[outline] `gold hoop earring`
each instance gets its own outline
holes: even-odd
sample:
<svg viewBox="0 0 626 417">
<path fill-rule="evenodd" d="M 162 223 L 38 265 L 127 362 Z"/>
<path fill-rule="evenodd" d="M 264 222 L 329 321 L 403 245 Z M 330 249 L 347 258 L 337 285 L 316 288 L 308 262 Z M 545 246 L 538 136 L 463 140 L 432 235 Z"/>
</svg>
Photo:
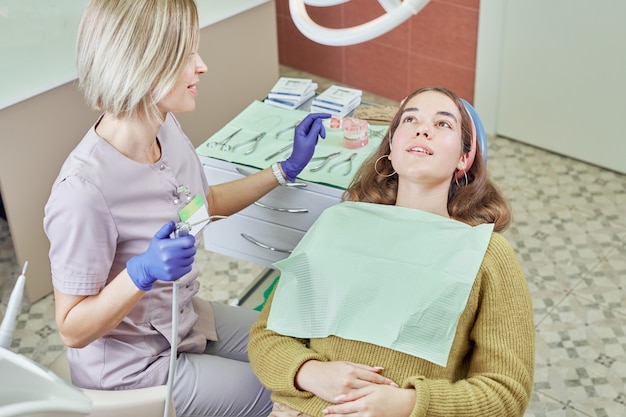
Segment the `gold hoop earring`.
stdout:
<svg viewBox="0 0 626 417">
<path fill-rule="evenodd" d="M 392 173 L 385 175 L 381 174 L 377 168 L 377 165 L 380 160 L 384 158 L 385 158 L 389 159 L 389 155 L 381 155 L 375 162 L 374 167 L 375 171 L 379 176 L 387 178 L 392 176 L 397 173 L 396 172 L 395 169 Z"/>
</svg>

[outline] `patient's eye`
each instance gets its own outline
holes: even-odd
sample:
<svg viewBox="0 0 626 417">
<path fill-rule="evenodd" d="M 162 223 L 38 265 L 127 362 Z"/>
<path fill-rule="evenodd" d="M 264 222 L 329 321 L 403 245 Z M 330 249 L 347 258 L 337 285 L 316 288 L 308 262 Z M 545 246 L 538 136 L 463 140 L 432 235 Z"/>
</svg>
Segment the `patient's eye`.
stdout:
<svg viewBox="0 0 626 417">
<path fill-rule="evenodd" d="M 411 115 L 406 115 L 402 118 L 401 122 L 404 123 L 412 123 L 416 121 L 417 120 L 415 116 Z"/>
<path fill-rule="evenodd" d="M 451 129 L 452 127 L 451 123 L 450 122 L 445 120 L 441 120 L 436 123 L 436 126 L 444 128 Z"/>
</svg>

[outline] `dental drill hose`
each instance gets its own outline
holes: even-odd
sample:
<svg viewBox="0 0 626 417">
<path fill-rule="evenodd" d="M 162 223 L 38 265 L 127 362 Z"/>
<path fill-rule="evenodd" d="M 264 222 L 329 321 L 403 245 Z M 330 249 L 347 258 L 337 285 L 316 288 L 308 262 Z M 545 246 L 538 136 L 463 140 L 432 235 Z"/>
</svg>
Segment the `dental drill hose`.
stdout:
<svg viewBox="0 0 626 417">
<path fill-rule="evenodd" d="M 170 412 L 172 407 L 173 391 L 173 386 L 176 369 L 176 365 L 178 341 L 178 304 L 179 282 L 177 280 L 172 282 L 172 323 L 171 344 L 169 368 L 168 377 L 166 387 L 166 397 L 164 413 L 164 417 L 170 417 Z M 182 223 L 178 223 L 175 232 L 175 237 L 178 237 L 188 235 L 190 231 L 189 225 L 183 222 Z"/>
<path fill-rule="evenodd" d="M 166 390 L 166 399 L 165 404 L 164 417 L 170 417 L 170 411 L 172 407 L 173 385 L 175 376 L 177 355 L 178 337 L 178 296 L 179 284 L 177 280 L 172 283 L 172 326 L 171 345 L 169 369 Z"/>
</svg>

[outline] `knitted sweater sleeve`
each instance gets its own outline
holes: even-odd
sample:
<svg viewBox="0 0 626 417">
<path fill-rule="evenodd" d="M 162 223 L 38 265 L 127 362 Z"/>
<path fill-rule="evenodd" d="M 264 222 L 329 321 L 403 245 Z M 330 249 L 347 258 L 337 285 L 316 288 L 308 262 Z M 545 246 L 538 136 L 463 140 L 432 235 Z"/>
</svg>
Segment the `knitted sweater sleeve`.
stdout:
<svg viewBox="0 0 626 417">
<path fill-rule="evenodd" d="M 525 277 L 510 245 L 502 235 L 494 233 L 478 275 L 477 309 L 473 328 L 469 336 L 473 349 L 469 358 L 467 374 L 457 381 L 435 380 L 417 376 L 408 378 L 403 382 L 402 387 L 416 389 L 416 404 L 411 416 L 522 416 L 529 402 L 534 376 L 534 333 L 533 314 L 530 295 Z"/>
<path fill-rule="evenodd" d="M 249 361 L 255 373 L 263 385 L 274 393 L 294 397 L 313 397 L 311 393 L 297 389 L 295 385 L 295 376 L 302 365 L 309 360 L 327 361 L 327 359 L 307 347 L 307 341 L 279 334 L 267 329 L 267 324 L 272 301 L 275 293 L 272 292 L 255 324 L 251 327 L 248 346 Z"/>
</svg>

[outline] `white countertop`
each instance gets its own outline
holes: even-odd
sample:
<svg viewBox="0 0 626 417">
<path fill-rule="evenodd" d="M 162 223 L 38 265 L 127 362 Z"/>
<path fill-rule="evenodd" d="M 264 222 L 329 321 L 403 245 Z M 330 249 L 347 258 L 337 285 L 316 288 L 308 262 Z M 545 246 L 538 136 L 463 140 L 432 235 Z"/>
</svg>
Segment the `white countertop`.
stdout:
<svg viewBox="0 0 626 417">
<path fill-rule="evenodd" d="M 89 0 L 0 0 L 0 110 L 4 108 L 76 79 L 75 56 L 75 41 L 80 18 Z M 205 27 L 272 0 L 196 0 L 198 7 L 200 26 Z"/>
</svg>

